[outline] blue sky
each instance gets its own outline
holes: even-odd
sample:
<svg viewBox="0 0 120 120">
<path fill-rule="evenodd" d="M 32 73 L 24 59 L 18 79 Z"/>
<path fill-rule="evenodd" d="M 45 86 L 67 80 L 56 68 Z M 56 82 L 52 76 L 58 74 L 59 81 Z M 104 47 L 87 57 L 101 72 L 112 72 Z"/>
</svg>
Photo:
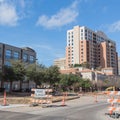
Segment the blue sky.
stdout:
<svg viewBox="0 0 120 120">
<path fill-rule="evenodd" d="M 53 64 L 54 59 L 60 58 L 65 56 L 66 38 L 66 31 L 73 28 L 74 25 L 86 26 L 91 29 L 94 30 L 101 30 L 106 33 L 108 37 L 116 42 L 117 50 L 118 53 L 120 57 L 120 17 L 119 13 L 120 9 L 119 4 L 120 6 L 120 0 L 0 0 L 0 42 L 8 44 L 19 47 L 23 47 L 27 46 L 32 48 L 36 50 L 37 54 L 38 62 L 43 64 L 47 66 L 49 66 Z"/>
</svg>

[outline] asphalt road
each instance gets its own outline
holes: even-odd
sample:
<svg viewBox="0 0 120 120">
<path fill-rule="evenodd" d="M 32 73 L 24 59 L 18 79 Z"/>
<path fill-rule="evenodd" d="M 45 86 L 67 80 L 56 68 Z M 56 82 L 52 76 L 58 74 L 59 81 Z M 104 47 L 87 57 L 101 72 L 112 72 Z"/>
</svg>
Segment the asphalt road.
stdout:
<svg viewBox="0 0 120 120">
<path fill-rule="evenodd" d="M 100 117 L 98 113 L 100 111 L 106 107 L 108 106 L 104 103 L 99 103 L 97 104 L 90 104 L 79 106 L 80 105 L 76 106 L 69 106 L 59 107 L 59 109 L 57 109 L 58 107 L 57 105 L 56 110 L 52 111 L 47 111 L 42 112 L 38 111 L 37 114 L 32 114 L 32 112 L 25 113 L 13 112 L 4 111 L 0 111 L 0 120 L 100 120 Z M 52 108 L 53 107 L 49 108 L 52 109 Z M 55 105 L 54 108 L 55 110 Z M 42 108 L 45 109 L 47 108 Z"/>
</svg>

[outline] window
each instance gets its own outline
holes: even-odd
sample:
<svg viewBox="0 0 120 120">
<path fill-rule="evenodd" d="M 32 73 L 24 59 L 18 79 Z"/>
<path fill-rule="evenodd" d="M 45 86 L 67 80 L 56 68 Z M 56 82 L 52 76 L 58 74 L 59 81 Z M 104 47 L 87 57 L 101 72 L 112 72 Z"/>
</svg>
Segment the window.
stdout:
<svg viewBox="0 0 120 120">
<path fill-rule="evenodd" d="M 28 55 L 24 53 L 23 56 L 23 61 L 26 62 L 28 61 Z"/>
<path fill-rule="evenodd" d="M 30 63 L 34 63 L 34 56 L 30 56 Z"/>
<path fill-rule="evenodd" d="M 0 47 L 0 59 L 2 56 L 2 49 Z"/>
<path fill-rule="evenodd" d="M 5 58 L 8 59 L 10 59 L 12 56 L 12 51 L 10 50 L 6 50 L 5 54 Z"/>
<path fill-rule="evenodd" d="M 80 53 L 83 54 L 83 52 Z"/>
<path fill-rule="evenodd" d="M 7 66 L 11 66 L 11 63 L 8 61 L 6 61 L 5 64 Z"/>
<path fill-rule="evenodd" d="M 18 60 L 19 58 L 19 52 L 14 52 L 13 55 L 14 59 Z"/>
<path fill-rule="evenodd" d="M 81 37 L 81 40 L 83 40 L 83 37 Z"/>
</svg>

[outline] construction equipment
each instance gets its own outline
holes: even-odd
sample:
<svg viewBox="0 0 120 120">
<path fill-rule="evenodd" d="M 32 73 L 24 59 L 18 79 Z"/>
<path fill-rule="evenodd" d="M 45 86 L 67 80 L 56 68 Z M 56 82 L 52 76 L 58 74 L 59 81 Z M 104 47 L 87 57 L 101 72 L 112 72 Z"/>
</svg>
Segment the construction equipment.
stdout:
<svg viewBox="0 0 120 120">
<path fill-rule="evenodd" d="M 106 88 L 105 91 L 115 91 L 115 86 L 111 86 L 111 87 Z"/>
</svg>

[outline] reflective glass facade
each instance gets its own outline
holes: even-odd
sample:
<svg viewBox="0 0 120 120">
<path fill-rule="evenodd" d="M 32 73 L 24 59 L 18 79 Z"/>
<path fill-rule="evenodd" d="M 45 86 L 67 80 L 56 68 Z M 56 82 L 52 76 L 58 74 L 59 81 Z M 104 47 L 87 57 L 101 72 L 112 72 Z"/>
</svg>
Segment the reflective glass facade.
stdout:
<svg viewBox="0 0 120 120">
<path fill-rule="evenodd" d="M 19 60 L 20 53 L 15 51 L 14 50 L 13 57 L 15 60 Z"/>
<path fill-rule="evenodd" d="M 5 58 L 7 59 L 11 59 L 12 57 L 12 51 L 10 50 L 6 50 L 5 53 Z"/>
</svg>

